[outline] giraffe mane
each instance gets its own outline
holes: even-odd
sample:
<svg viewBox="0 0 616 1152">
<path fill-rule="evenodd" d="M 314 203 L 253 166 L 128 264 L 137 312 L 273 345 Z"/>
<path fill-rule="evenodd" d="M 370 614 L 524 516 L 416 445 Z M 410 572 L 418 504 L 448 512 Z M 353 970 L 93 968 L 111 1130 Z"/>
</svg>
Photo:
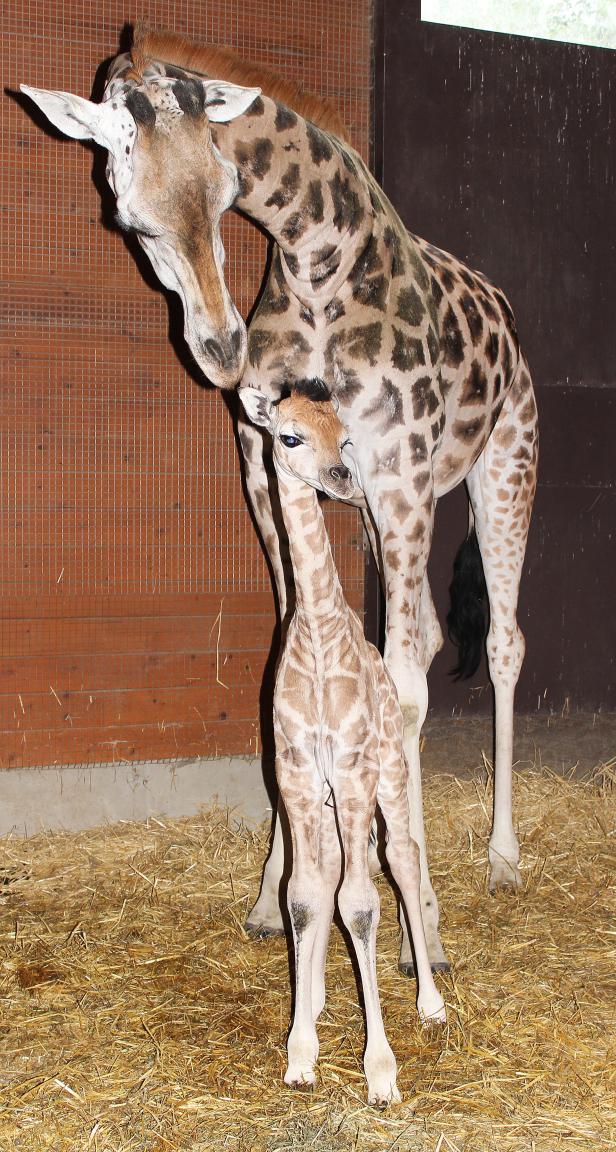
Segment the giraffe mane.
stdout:
<svg viewBox="0 0 616 1152">
<path fill-rule="evenodd" d="M 326 383 L 318 377 L 307 379 L 303 379 L 295 381 L 291 384 L 286 384 L 282 387 L 280 395 L 278 399 L 275 403 L 279 403 L 283 400 L 291 398 L 293 396 L 300 396 L 313 402 L 325 402 L 331 400 L 331 393 Z"/>
<path fill-rule="evenodd" d="M 245 61 L 231 49 L 223 46 L 199 44 L 177 33 L 165 31 L 159 32 L 150 30 L 143 22 L 137 21 L 134 27 L 131 51 L 132 69 L 131 78 L 137 80 L 141 78 L 149 60 L 160 61 L 214 78 L 251 87 L 260 87 L 266 95 L 284 104 L 319 127 L 348 143 L 349 136 L 341 117 L 330 101 L 305 91 L 300 84 L 286 79 L 264 66 Z"/>
</svg>

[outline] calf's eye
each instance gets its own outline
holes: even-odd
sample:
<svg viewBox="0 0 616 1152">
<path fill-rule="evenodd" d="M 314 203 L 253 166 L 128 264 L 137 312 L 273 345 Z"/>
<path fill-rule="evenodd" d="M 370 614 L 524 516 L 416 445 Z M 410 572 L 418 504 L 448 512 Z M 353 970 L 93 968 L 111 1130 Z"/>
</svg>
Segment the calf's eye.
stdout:
<svg viewBox="0 0 616 1152">
<path fill-rule="evenodd" d="M 289 448 L 293 448 L 301 444 L 302 440 L 292 435 L 288 435 L 280 434 L 280 440 L 285 446 Z"/>
</svg>

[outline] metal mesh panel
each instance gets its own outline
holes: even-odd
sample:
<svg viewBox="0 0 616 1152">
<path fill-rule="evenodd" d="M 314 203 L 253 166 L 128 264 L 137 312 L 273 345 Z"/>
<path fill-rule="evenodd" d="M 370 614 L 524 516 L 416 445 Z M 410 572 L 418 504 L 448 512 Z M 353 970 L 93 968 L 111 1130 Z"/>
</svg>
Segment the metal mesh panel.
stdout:
<svg viewBox="0 0 616 1152">
<path fill-rule="evenodd" d="M 137 264 L 121 236 L 101 223 L 102 153 L 50 134 L 16 101 L 5 99 L 2 120 L 2 418 L 0 430 L 1 614 L 0 724 L 5 763 L 101 760 L 110 741 L 125 757 L 254 750 L 258 687 L 274 616 L 269 578 L 242 495 L 231 419 L 221 396 L 188 376 L 169 338 L 169 309 L 151 274 Z M 336 100 L 357 146 L 366 154 L 369 128 L 370 0 L 223 2 L 208 3 L 152 3 L 148 7 L 149 24 L 229 46 Z M 10 0 L 3 24 L 4 83 L 15 90 L 20 82 L 90 95 L 96 70 L 117 48 L 127 9 L 117 3 L 25 4 Z M 223 226 L 229 286 L 244 316 L 256 296 L 264 265 L 265 241 L 248 223 L 229 214 Z M 363 556 L 356 512 L 333 508 L 326 514 L 349 599 L 361 604 Z M 225 708 L 211 702 L 211 669 L 234 661 L 239 672 L 226 687 Z M 192 680 L 186 667 L 201 656 L 206 663 Z M 243 687 L 240 665 L 247 651 L 250 676 Z"/>
</svg>

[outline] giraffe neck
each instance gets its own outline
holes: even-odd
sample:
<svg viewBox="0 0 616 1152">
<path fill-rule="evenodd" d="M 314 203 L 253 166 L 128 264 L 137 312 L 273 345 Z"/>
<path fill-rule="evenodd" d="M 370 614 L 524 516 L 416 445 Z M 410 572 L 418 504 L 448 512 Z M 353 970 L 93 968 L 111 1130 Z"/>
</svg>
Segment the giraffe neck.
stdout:
<svg viewBox="0 0 616 1152">
<path fill-rule="evenodd" d="M 310 485 L 276 468 L 283 517 L 288 537 L 296 592 L 295 620 L 300 632 L 309 637 L 316 651 L 330 644 L 345 622 L 347 609 L 317 493 Z"/>
<path fill-rule="evenodd" d="M 281 249 L 281 268 L 290 288 L 299 299 L 327 304 L 345 283 L 373 233 L 375 213 L 373 180 L 357 154 L 350 148 L 264 95 L 245 115 L 227 124 L 211 124 L 213 138 L 222 156 L 236 164 L 240 178 L 240 191 L 234 206 L 263 226 Z"/>
</svg>

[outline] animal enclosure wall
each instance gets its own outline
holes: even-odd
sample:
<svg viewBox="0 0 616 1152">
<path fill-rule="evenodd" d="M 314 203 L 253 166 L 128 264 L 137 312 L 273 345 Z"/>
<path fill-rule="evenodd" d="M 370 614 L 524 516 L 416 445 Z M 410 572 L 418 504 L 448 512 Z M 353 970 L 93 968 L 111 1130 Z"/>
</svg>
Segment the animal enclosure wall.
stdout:
<svg viewBox="0 0 616 1152">
<path fill-rule="evenodd" d="M 509 295 L 537 391 L 540 434 L 539 481 L 521 590 L 519 619 L 528 645 L 517 694 L 518 709 L 546 716 L 566 711 L 616 708 L 614 601 L 616 494 L 613 439 L 616 414 L 613 285 L 616 234 L 614 210 L 614 51 L 423 22 L 420 0 L 379 0 L 375 77 L 377 166 L 385 189 L 408 228 L 483 271 Z M 439 502 L 430 571 L 439 616 L 444 623 L 453 556 L 466 531 L 466 501 L 461 487 Z M 447 673 L 457 660 L 449 643 L 434 661 L 430 679 L 431 705 L 441 711 L 487 712 L 492 708 L 486 664 L 470 685 L 453 684 Z"/>
<path fill-rule="evenodd" d="M 259 748 L 259 692 L 275 621 L 269 576 L 244 502 L 231 415 L 220 394 L 185 372 L 177 306 L 165 297 L 145 263 L 111 225 L 112 201 L 104 186 L 104 153 L 52 135 L 30 105 L 4 96 L 2 117 L 2 354 L 0 618 L 0 762 L 3 767 L 257 752 Z M 153 27 L 174 29 L 199 40 L 226 44 L 336 102 L 358 149 L 368 154 L 370 114 L 371 0 L 217 0 L 206 4 L 158 2 L 139 9 Z M 2 47 L 4 84 L 14 91 L 20 82 L 101 98 L 101 62 L 118 52 L 124 22 L 135 14 L 116 2 L 26 5 L 12 0 L 5 9 Z M 224 226 L 228 283 L 244 317 L 258 292 L 266 256 L 265 239 L 249 224 L 229 215 Z M 347 594 L 356 608 L 362 606 L 364 554 L 357 512 L 331 507 L 326 512 Z"/>
</svg>

